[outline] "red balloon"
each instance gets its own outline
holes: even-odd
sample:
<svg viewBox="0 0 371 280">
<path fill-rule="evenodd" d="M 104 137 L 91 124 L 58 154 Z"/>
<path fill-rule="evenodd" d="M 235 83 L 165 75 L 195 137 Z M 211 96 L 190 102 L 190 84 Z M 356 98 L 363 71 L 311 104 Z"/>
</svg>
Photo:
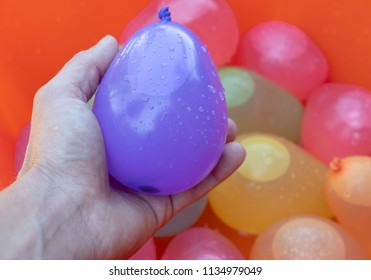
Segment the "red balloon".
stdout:
<svg viewBox="0 0 371 280">
<path fill-rule="evenodd" d="M 193 227 L 175 236 L 169 244 L 162 258 L 164 260 L 233 260 L 244 259 L 242 255 L 232 242 L 215 230 L 204 227 Z"/>
<path fill-rule="evenodd" d="M 179 0 L 175 1 L 167 0 L 152 0 L 140 14 L 139 14 L 129 23 L 121 36 L 120 41 L 121 44 L 125 43 L 134 33 L 143 27 L 156 21 L 157 13 L 163 6 L 169 6 L 172 16 L 172 21 L 179 23 L 189 28 L 199 36 L 201 40 L 208 48 L 216 65 L 221 66 L 231 61 L 237 49 L 239 38 L 239 30 L 236 18 L 228 3 L 224 0 Z"/>
</svg>

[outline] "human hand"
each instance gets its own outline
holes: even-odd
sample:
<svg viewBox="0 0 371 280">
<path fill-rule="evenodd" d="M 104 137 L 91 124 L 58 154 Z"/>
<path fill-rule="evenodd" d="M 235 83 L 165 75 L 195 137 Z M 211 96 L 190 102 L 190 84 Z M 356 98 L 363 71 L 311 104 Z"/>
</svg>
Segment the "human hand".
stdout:
<svg viewBox="0 0 371 280">
<path fill-rule="evenodd" d="M 236 127 L 233 121 L 229 120 L 227 142 L 220 161 L 208 177 L 195 187 L 179 194 L 164 196 L 151 196 L 133 191 L 121 185 L 108 175 L 103 137 L 98 123 L 87 102 L 95 92 L 99 82 L 118 49 L 117 41 L 108 35 L 95 46 L 74 56 L 53 79 L 39 90 L 35 96 L 30 136 L 23 166 L 15 183 L 0 193 L 0 227 L 5 229 L 0 235 L 0 258 L 6 258 L 99 259 L 128 258 L 142 245 L 163 225 L 179 211 L 189 204 L 203 196 L 237 169 L 242 162 L 246 152 L 238 143 L 232 142 L 236 135 Z"/>
</svg>

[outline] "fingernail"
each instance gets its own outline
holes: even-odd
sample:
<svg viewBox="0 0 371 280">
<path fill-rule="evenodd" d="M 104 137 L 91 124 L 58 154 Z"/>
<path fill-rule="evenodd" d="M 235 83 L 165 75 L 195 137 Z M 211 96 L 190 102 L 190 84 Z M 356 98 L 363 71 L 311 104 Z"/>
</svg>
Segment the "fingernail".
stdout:
<svg viewBox="0 0 371 280">
<path fill-rule="evenodd" d="M 108 35 L 104 36 L 97 44 L 97 46 L 103 46 L 107 44 L 108 42 L 112 40 L 112 36 Z"/>
</svg>

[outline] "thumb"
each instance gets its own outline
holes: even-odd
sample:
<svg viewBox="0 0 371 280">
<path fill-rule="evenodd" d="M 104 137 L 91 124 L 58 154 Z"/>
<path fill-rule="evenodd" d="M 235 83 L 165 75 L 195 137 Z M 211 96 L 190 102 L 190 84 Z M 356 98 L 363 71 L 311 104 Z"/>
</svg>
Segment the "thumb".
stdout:
<svg viewBox="0 0 371 280">
<path fill-rule="evenodd" d="M 101 79 L 118 50 L 118 43 L 114 37 L 107 35 L 91 48 L 78 53 L 68 62 L 65 65 L 53 79 L 49 81 L 44 92 L 58 95 L 60 97 L 70 97 L 77 98 L 85 102 L 87 102 L 93 95 Z"/>
</svg>

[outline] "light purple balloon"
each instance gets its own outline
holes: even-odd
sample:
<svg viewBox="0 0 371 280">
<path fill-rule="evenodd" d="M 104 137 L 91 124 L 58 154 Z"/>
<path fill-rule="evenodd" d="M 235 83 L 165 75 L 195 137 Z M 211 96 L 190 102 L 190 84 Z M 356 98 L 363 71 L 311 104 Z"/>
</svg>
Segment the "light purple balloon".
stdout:
<svg viewBox="0 0 371 280">
<path fill-rule="evenodd" d="M 170 14 L 166 9 L 162 9 L 159 14 L 161 21 L 150 25 L 137 32 L 117 54 L 104 76 L 96 94 L 93 109 L 102 130 L 106 148 L 108 170 L 113 177 L 126 186 L 135 190 L 156 195 L 174 194 L 191 188 L 203 180 L 212 170 L 218 162 L 225 144 L 227 129 L 227 110 L 224 91 L 215 66 L 206 47 L 193 32 L 179 24 L 171 22 Z"/>
</svg>

